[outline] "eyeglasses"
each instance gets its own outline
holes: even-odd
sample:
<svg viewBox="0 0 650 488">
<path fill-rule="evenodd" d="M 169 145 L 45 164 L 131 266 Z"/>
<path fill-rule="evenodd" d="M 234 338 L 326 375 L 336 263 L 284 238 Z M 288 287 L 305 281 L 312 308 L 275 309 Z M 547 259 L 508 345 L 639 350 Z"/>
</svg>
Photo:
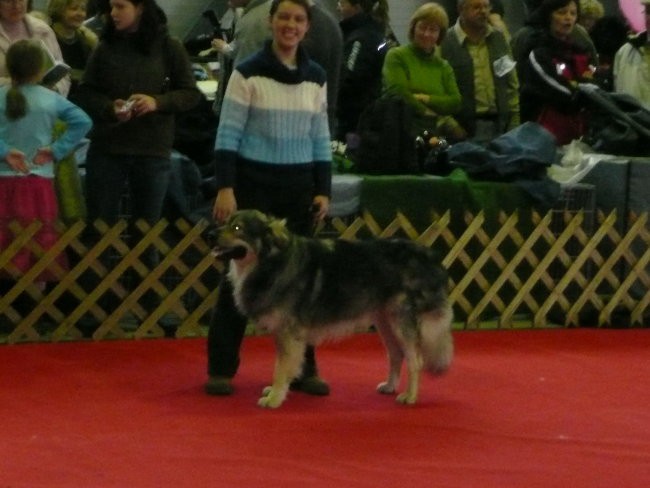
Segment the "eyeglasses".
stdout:
<svg viewBox="0 0 650 488">
<path fill-rule="evenodd" d="M 414 29 L 422 33 L 431 33 L 435 34 L 440 32 L 441 30 L 440 26 L 436 24 L 433 23 L 417 22 Z"/>
</svg>

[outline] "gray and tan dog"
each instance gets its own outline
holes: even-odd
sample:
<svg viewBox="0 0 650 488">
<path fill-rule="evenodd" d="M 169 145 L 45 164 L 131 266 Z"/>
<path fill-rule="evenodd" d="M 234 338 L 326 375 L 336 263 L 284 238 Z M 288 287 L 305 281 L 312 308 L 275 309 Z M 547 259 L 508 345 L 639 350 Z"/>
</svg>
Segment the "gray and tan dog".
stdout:
<svg viewBox="0 0 650 488">
<path fill-rule="evenodd" d="M 388 379 L 377 386 L 379 393 L 394 394 L 398 390 L 402 361 L 406 362 L 408 373 L 406 390 L 397 395 L 397 402 L 414 405 L 418 396 L 420 373 L 422 369 L 438 375 L 448 369 L 453 356 L 453 343 L 451 331 L 452 311 L 447 298 L 447 274 L 429 249 L 410 241 L 380 239 L 356 241 L 316 239 L 297 236 L 288 231 L 283 220 L 275 219 L 255 210 L 243 210 L 234 213 L 226 224 L 218 228 L 213 254 L 220 259 L 230 258 L 228 276 L 233 285 L 236 304 L 243 314 L 248 317 L 262 330 L 274 335 L 277 353 L 272 385 L 266 388 L 258 403 L 262 407 L 277 408 L 285 401 L 291 380 L 299 374 L 306 345 L 351 334 L 375 326 L 388 352 L 389 362 Z"/>
</svg>

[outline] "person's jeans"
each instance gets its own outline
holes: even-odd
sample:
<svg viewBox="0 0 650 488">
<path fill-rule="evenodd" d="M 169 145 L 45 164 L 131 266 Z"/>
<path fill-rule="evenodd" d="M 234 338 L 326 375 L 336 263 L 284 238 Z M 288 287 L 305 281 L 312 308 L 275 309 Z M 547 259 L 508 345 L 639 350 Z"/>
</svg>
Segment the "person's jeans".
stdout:
<svg viewBox="0 0 650 488">
<path fill-rule="evenodd" d="M 165 197 L 167 193 L 171 174 L 171 163 L 169 158 L 125 155 L 112 155 L 96 150 L 91 145 L 86 160 L 86 199 L 90 224 L 99 218 L 112 227 L 122 216 L 121 202 L 127 182 L 130 196 L 129 219 L 131 224 L 141 219 L 145 221 L 151 226 L 161 219 Z M 150 270 L 158 265 L 158 252 L 150 246 L 141 256 L 141 260 Z M 154 293 L 147 293 L 145 297 L 145 307 L 150 310 L 154 308 L 158 300 Z M 101 257 L 108 269 L 114 264 L 112 260 L 120 258 L 111 255 L 110 250 Z M 129 233 L 134 236 L 134 243 L 143 237 L 132 224 Z M 107 305 L 107 311 L 114 307 Z M 98 236 L 89 238 L 94 241 Z M 136 277 L 136 283 L 141 279 Z M 126 282 L 131 280 L 126 277 Z"/>
<path fill-rule="evenodd" d="M 91 147 L 86 158 L 86 196 L 88 207 L 89 220 L 102 219 L 110 225 L 115 224 L 120 216 L 120 203 L 124 187 L 127 182 L 129 187 L 131 216 L 133 220 L 143 219 L 152 225 L 161 219 L 164 199 L 168 189 L 171 171 L 170 158 L 121 155 L 110 155 L 95 150 Z"/>
</svg>

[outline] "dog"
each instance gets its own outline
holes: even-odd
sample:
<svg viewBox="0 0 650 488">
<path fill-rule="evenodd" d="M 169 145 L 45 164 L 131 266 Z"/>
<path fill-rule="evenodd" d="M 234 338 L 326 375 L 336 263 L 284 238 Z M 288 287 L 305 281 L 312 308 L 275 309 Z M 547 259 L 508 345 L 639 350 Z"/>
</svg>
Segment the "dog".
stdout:
<svg viewBox="0 0 650 488">
<path fill-rule="evenodd" d="M 274 335 L 276 347 L 276 359 L 272 385 L 266 388 L 258 403 L 262 407 L 277 408 L 285 401 L 291 381 L 299 375 L 306 346 L 375 327 L 381 336 L 389 358 L 388 379 L 378 385 L 377 390 L 384 394 L 397 394 L 402 363 L 406 362 L 408 372 L 406 389 L 395 397 L 400 404 L 415 404 L 418 396 L 420 373 L 424 369 L 434 374 L 441 374 L 450 366 L 454 350 L 451 328 L 453 313 L 447 297 L 447 273 L 438 262 L 432 250 L 411 241 L 395 239 L 378 239 L 354 241 L 301 237 L 288 231 L 286 221 L 274 218 L 255 210 L 242 210 L 234 213 L 225 224 L 217 228 L 214 238 L 213 256 L 228 262 L 227 278 L 232 282 L 236 306 L 263 331 Z"/>
</svg>

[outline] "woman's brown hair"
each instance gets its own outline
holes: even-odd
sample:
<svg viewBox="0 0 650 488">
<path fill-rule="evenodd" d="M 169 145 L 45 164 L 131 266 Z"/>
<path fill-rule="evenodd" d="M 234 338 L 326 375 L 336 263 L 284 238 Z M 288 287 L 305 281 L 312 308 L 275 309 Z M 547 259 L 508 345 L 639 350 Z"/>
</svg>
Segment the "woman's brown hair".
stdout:
<svg viewBox="0 0 650 488">
<path fill-rule="evenodd" d="M 449 19 L 444 7 L 437 3 L 433 2 L 429 2 L 424 4 L 415 10 L 409 22 L 408 38 L 411 42 L 414 37 L 414 33 L 416 24 L 421 21 L 429 22 L 433 23 L 439 27 L 440 31 L 438 42 L 440 45 L 445 36 L 449 26 Z"/>
</svg>

